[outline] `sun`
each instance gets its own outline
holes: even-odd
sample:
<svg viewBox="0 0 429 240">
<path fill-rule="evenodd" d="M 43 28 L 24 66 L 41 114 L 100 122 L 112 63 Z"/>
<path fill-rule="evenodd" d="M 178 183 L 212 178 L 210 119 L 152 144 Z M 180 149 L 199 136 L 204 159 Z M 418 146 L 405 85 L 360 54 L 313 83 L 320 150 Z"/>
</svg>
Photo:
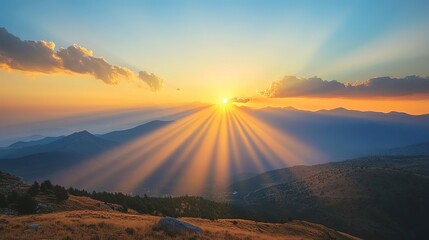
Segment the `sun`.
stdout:
<svg viewBox="0 0 429 240">
<path fill-rule="evenodd" d="M 227 104 L 228 103 L 228 99 L 226 98 L 223 99 L 223 104 Z"/>
</svg>

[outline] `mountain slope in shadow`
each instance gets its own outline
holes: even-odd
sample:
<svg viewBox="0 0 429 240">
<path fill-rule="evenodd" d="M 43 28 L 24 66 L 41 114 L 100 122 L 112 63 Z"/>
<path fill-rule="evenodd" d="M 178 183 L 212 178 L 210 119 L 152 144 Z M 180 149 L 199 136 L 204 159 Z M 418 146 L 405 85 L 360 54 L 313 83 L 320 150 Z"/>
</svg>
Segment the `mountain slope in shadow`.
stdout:
<svg viewBox="0 0 429 240">
<path fill-rule="evenodd" d="M 30 146 L 18 148 L 12 148 L 4 150 L 0 153 L 0 158 L 10 158 L 21 157 L 39 153 L 60 152 L 69 152 L 82 154 L 87 155 L 94 154 L 108 149 L 116 145 L 114 142 L 100 138 L 92 134 L 87 131 L 80 131 L 72 134 L 61 138 L 55 141 L 45 144 L 41 144 Z"/>
<path fill-rule="evenodd" d="M 85 131 L 77 132 L 67 136 L 40 140 L 29 142 L 19 142 L 10 147 L 0 150 L 0 169 L 22 177 L 27 181 L 40 180 L 50 178 L 57 173 L 64 170 L 81 163 L 91 157 L 117 147 L 126 142 L 150 133 L 167 125 L 171 121 L 152 121 L 128 130 L 117 131 L 97 136 Z"/>
<path fill-rule="evenodd" d="M 46 144 L 53 142 L 60 139 L 64 137 L 65 136 L 59 136 L 57 137 L 45 137 L 41 139 L 37 140 L 27 141 L 19 141 L 12 144 L 7 147 L 11 148 L 19 148 L 33 146 L 37 145 Z"/>
<path fill-rule="evenodd" d="M 232 201 L 253 208 L 255 212 L 265 214 L 269 221 L 280 221 L 281 219 L 273 219 L 279 216 L 288 215 L 300 219 L 317 222 L 355 235 L 367 239 L 424 239 L 429 233 L 428 226 L 429 204 L 429 157 L 367 157 L 348 161 L 303 167 L 302 166 L 272 171 L 233 185 L 232 190 L 238 192 Z M 271 183 L 266 182 L 273 179 Z M 284 182 L 279 184 L 279 180 Z"/>
<path fill-rule="evenodd" d="M 174 121 L 165 121 L 155 120 L 150 122 L 149 122 L 130 129 L 115 131 L 101 135 L 99 135 L 100 138 L 116 142 L 120 142 L 121 143 L 126 142 L 145 135 L 150 133 L 167 125 L 173 122 Z"/>
<path fill-rule="evenodd" d="M 424 142 L 422 143 L 414 144 L 402 147 L 392 148 L 381 152 L 381 155 L 385 155 L 410 156 L 429 156 L 429 142 Z"/>
</svg>

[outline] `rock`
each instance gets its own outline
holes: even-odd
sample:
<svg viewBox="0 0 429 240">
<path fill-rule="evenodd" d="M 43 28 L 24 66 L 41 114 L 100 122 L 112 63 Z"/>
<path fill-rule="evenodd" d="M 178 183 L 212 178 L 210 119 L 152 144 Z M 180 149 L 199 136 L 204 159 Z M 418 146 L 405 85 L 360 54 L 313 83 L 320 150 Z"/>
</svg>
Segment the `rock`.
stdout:
<svg viewBox="0 0 429 240">
<path fill-rule="evenodd" d="M 18 212 L 12 209 L 8 208 L 0 208 L 0 215 L 18 215 Z"/>
<path fill-rule="evenodd" d="M 37 205 L 36 209 L 36 213 L 49 213 L 54 211 L 49 207 L 49 205 L 45 203 L 40 203 L 40 201 Z"/>
<path fill-rule="evenodd" d="M 198 227 L 188 223 L 179 220 L 175 218 L 167 217 L 165 217 L 160 219 L 158 223 L 158 227 L 167 233 L 171 235 L 174 235 L 183 232 L 191 232 L 196 234 L 200 234 L 202 230 Z"/>
<path fill-rule="evenodd" d="M 28 226 L 31 230 L 32 229 L 37 231 L 41 226 L 38 224 L 31 224 Z"/>
</svg>

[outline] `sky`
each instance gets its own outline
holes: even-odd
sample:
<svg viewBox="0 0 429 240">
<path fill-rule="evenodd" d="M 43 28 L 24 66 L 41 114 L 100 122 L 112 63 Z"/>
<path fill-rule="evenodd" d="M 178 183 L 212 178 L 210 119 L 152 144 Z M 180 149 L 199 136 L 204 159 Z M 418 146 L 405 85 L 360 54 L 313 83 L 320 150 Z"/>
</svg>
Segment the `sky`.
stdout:
<svg viewBox="0 0 429 240">
<path fill-rule="evenodd" d="M 193 103 L 217 103 L 225 99 L 249 99 L 240 103 L 251 107 L 288 106 L 308 110 L 330 109 L 340 107 L 365 111 L 398 111 L 414 114 L 429 114 L 429 1 L 211 1 L 48 1 L 15 1 L 1 2 L 0 15 L 0 111 L 5 114 L 29 117 L 23 113 L 34 112 L 50 115 L 58 112 L 85 111 L 95 108 L 126 108 L 140 106 L 171 106 Z"/>
</svg>

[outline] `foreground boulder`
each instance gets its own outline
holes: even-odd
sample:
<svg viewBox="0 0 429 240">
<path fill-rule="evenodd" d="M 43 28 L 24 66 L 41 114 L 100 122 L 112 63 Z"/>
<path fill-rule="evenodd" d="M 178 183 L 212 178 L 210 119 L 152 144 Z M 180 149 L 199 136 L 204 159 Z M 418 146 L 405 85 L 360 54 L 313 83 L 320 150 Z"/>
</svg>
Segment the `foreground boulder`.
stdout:
<svg viewBox="0 0 429 240">
<path fill-rule="evenodd" d="M 200 234 L 202 230 L 198 227 L 188 223 L 179 220 L 175 218 L 167 217 L 165 217 L 160 219 L 158 223 L 158 227 L 165 232 L 170 235 L 174 235 L 179 234 L 183 232 L 189 232 L 197 234 Z"/>
<path fill-rule="evenodd" d="M 28 228 L 36 231 L 40 228 L 40 225 L 38 224 L 31 224 L 27 227 L 30 227 Z"/>
</svg>

